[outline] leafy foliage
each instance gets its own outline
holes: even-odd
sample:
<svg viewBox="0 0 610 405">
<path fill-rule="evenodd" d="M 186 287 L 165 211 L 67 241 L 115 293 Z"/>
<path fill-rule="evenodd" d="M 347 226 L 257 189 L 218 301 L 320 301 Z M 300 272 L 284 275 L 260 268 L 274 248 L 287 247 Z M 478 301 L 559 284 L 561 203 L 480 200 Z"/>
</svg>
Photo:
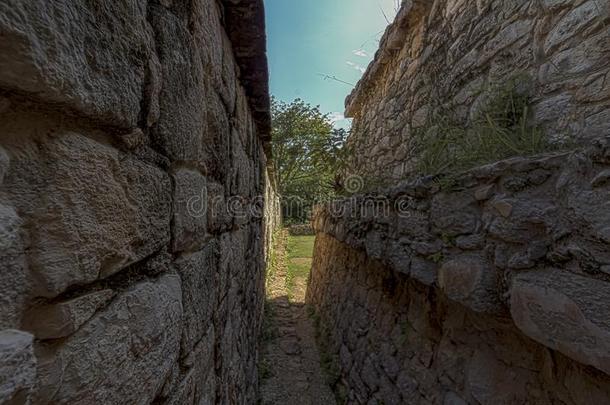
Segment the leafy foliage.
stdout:
<svg viewBox="0 0 610 405">
<path fill-rule="evenodd" d="M 335 193 L 336 174 L 344 161 L 344 143 L 347 136 L 346 131 L 334 129 L 328 115 L 322 113 L 319 108 L 297 99 L 290 103 L 287 103 L 272 99 L 272 145 L 279 189 L 283 199 L 284 219 L 289 223 L 301 223 L 307 220 L 308 212 L 315 203 L 333 197 Z"/>
</svg>

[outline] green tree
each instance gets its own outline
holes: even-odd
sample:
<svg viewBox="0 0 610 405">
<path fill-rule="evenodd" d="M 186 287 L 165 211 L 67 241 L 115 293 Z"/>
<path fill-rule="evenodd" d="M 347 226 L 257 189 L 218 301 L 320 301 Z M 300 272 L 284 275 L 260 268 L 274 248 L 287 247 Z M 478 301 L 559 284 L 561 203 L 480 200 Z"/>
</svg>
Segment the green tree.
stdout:
<svg viewBox="0 0 610 405">
<path fill-rule="evenodd" d="M 344 144 L 347 135 L 346 131 L 334 129 L 328 115 L 322 113 L 318 106 L 313 106 L 299 99 L 287 103 L 272 99 L 272 145 L 279 189 L 284 201 L 284 217 L 289 222 L 302 222 L 307 219 L 308 211 L 314 203 L 333 197 L 336 191 L 337 174 L 343 162 Z"/>
</svg>

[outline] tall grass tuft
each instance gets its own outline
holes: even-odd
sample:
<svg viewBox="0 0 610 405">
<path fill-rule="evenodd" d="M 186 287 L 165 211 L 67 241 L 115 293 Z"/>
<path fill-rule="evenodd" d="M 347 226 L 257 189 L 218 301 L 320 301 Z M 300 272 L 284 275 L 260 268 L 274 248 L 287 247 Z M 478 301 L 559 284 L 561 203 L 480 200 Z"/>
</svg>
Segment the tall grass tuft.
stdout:
<svg viewBox="0 0 610 405">
<path fill-rule="evenodd" d="M 532 124 L 530 117 L 530 98 L 525 91 L 518 88 L 523 82 L 523 77 L 517 76 L 505 84 L 490 91 L 491 96 L 485 106 L 477 116 L 472 119 L 469 125 L 463 125 L 450 118 L 450 114 L 436 114 L 428 120 L 428 124 L 415 132 L 417 162 L 415 168 L 416 175 L 438 175 L 451 177 L 476 166 L 516 156 L 525 156 L 537 154 L 557 148 L 548 140 L 542 129 Z"/>
</svg>

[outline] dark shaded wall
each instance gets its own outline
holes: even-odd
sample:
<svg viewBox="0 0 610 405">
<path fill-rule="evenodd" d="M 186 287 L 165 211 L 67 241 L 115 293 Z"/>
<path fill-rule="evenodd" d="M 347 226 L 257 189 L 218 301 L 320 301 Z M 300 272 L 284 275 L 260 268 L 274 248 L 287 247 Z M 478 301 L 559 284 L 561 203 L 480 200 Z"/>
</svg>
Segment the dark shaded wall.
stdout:
<svg viewBox="0 0 610 405">
<path fill-rule="evenodd" d="M 478 168 L 464 175 L 452 190 L 442 190 L 433 182 L 404 182 L 370 197 L 357 196 L 318 208 L 313 225 L 317 233 L 312 273 L 307 298 L 318 314 L 323 337 L 336 361 L 350 403 L 399 404 L 573 404 L 608 403 L 610 395 L 610 137 L 586 149 L 535 158 L 517 158 Z"/>
<path fill-rule="evenodd" d="M 264 293 L 264 249 L 266 237 L 264 211 L 274 215 L 273 204 L 264 209 L 264 197 L 275 198 L 267 178 L 266 142 L 269 134 L 269 110 L 262 1 L 181 1 L 163 0 L 77 1 L 10 0 L 0 3 L 0 343 L 0 403 L 200 404 L 211 403 L 253 403 L 257 393 L 257 339 Z"/>
</svg>

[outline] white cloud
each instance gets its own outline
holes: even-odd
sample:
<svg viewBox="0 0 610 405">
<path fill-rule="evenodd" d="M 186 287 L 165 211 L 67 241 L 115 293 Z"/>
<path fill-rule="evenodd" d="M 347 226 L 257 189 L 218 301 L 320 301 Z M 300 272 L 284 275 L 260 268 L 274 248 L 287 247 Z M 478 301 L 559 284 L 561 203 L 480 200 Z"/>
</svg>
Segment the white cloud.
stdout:
<svg viewBox="0 0 610 405">
<path fill-rule="evenodd" d="M 335 128 L 339 129 L 340 128 L 347 130 L 351 128 L 352 119 L 350 118 L 346 118 L 343 113 L 337 112 L 333 112 L 329 114 L 329 118 Z"/>
<path fill-rule="evenodd" d="M 345 117 L 343 113 L 337 112 L 333 112 L 329 114 L 329 118 L 330 120 L 333 124 L 337 122 L 345 119 Z"/>
<path fill-rule="evenodd" d="M 362 49 L 360 49 L 352 51 L 353 54 L 357 56 L 363 57 L 367 57 L 369 56 L 367 52 L 366 51 Z"/>
<path fill-rule="evenodd" d="M 350 61 L 346 61 L 346 64 L 359 71 L 362 73 L 364 73 L 366 70 L 367 69 L 362 66 Z"/>
</svg>

